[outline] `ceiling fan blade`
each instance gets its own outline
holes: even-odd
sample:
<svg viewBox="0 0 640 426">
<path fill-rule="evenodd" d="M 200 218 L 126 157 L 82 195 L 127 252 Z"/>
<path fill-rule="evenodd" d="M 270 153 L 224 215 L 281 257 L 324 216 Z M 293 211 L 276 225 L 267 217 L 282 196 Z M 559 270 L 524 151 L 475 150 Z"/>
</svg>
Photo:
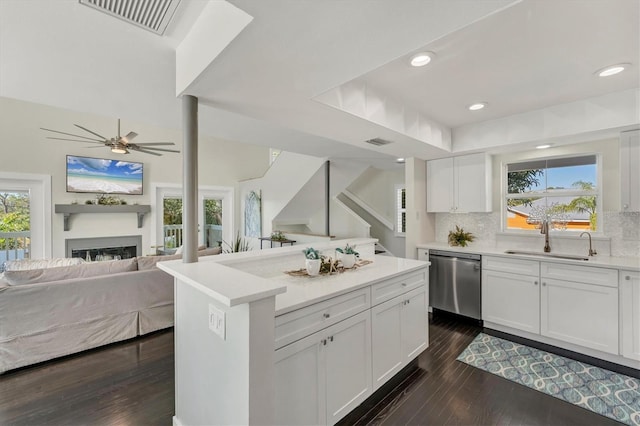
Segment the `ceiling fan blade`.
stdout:
<svg viewBox="0 0 640 426">
<path fill-rule="evenodd" d="M 137 136 L 138 136 L 138 134 L 134 132 L 129 132 L 129 133 L 122 138 L 123 139 L 127 141 L 125 142 L 129 142 Z"/>
<path fill-rule="evenodd" d="M 92 134 L 101 138 L 105 140 L 109 139 L 105 137 L 90 130 L 86 128 L 76 124 L 73 125 Z"/>
<path fill-rule="evenodd" d="M 49 131 L 60 134 L 71 136 L 82 138 L 94 141 L 103 142 L 105 141 L 92 138 L 87 137 L 85 136 L 72 134 L 55 130 L 43 128 L 39 128 L 46 131 Z"/>
<path fill-rule="evenodd" d="M 106 143 L 102 142 L 97 142 L 85 140 L 79 140 L 63 138 L 51 137 L 47 137 L 47 139 L 51 139 L 67 141 L 71 141 L 87 143 L 94 144 L 104 145 Z"/>
<path fill-rule="evenodd" d="M 138 152 L 146 153 L 158 156 L 162 156 L 163 155 L 152 151 L 147 151 L 149 150 L 139 148 L 129 147 L 129 148 Z"/>
<path fill-rule="evenodd" d="M 177 150 L 173 150 L 158 148 L 146 147 L 146 146 L 142 148 L 131 146 L 128 147 L 130 148 L 140 150 L 140 149 L 149 150 L 159 151 L 166 152 L 179 153 L 181 152 Z"/>
<path fill-rule="evenodd" d="M 171 145 L 175 145 L 175 143 L 171 142 L 149 142 L 147 143 L 136 143 L 136 145 L 143 146 L 152 146 Z"/>
</svg>

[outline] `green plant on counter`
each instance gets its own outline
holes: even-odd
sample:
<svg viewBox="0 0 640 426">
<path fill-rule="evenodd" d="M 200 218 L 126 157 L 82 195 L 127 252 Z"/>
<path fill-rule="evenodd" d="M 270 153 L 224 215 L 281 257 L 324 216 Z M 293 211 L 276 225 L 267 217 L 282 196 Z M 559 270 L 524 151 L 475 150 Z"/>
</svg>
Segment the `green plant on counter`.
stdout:
<svg viewBox="0 0 640 426">
<path fill-rule="evenodd" d="M 356 256 L 359 256 L 359 254 L 355 249 L 356 246 L 351 246 L 348 244 L 343 248 L 336 248 L 336 251 L 341 253 L 344 254 L 352 254 Z"/>
<path fill-rule="evenodd" d="M 466 232 L 461 228 L 456 225 L 455 231 L 450 231 L 448 235 L 448 242 L 450 246 L 459 246 L 466 247 L 468 242 L 472 242 L 475 238 L 472 233 Z"/>
<path fill-rule="evenodd" d="M 321 257 L 319 251 L 311 247 L 301 251 L 304 253 L 306 259 L 312 260 L 316 260 L 321 259 Z"/>
</svg>

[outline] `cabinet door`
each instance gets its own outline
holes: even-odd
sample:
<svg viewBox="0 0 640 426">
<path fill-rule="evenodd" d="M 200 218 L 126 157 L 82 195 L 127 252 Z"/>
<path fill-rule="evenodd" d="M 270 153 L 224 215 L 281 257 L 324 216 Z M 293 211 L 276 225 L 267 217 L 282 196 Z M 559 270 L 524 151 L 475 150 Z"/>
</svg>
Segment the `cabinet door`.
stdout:
<svg viewBox="0 0 640 426">
<path fill-rule="evenodd" d="M 323 353 L 320 349 L 320 334 L 319 333 L 298 341 L 279 349 L 275 353 L 275 424 L 284 425 L 324 424 L 326 419 L 325 394 L 325 379 Z"/>
<path fill-rule="evenodd" d="M 372 392 L 371 333 L 371 318 L 370 311 L 368 310 L 327 328 L 325 333 L 326 343 L 321 345 L 321 351 L 325 351 L 326 390 L 327 424 L 334 424 L 365 400 Z"/>
<path fill-rule="evenodd" d="M 402 341 L 402 353 L 405 365 L 411 361 L 421 353 L 428 347 L 428 330 L 427 307 L 427 295 L 426 288 L 422 287 L 408 292 L 404 297 L 405 301 L 402 307 L 402 327 L 401 331 Z"/>
<path fill-rule="evenodd" d="M 453 158 L 442 159 L 427 161 L 427 212 L 449 212 L 453 210 L 454 204 L 453 199 L 454 195 L 453 168 Z"/>
<path fill-rule="evenodd" d="M 623 356 L 640 361 L 640 272 L 620 271 L 620 290 L 621 294 L 620 301 L 621 312 L 620 316 L 621 336 L 622 337 L 621 352 Z"/>
<path fill-rule="evenodd" d="M 640 129 L 621 133 L 620 140 L 620 162 L 621 194 L 621 204 L 622 211 L 640 211 Z"/>
<path fill-rule="evenodd" d="M 541 295 L 541 334 L 550 337 L 578 345 L 614 354 L 619 354 L 618 341 L 618 288 L 545 278 L 542 280 Z"/>
<path fill-rule="evenodd" d="M 482 320 L 533 333 L 540 334 L 540 302 L 539 281 L 538 277 L 494 271 L 485 269 L 482 273 Z"/>
<path fill-rule="evenodd" d="M 376 306 L 372 308 L 371 312 L 372 318 L 372 347 L 373 379 L 374 391 L 401 370 L 403 366 L 402 324 L 403 324 L 402 308 L 405 300 L 404 294 Z"/>
<path fill-rule="evenodd" d="M 457 212 L 490 212 L 492 208 L 491 203 L 491 162 L 490 157 L 482 153 L 476 154 L 454 157 L 454 210 Z"/>
</svg>

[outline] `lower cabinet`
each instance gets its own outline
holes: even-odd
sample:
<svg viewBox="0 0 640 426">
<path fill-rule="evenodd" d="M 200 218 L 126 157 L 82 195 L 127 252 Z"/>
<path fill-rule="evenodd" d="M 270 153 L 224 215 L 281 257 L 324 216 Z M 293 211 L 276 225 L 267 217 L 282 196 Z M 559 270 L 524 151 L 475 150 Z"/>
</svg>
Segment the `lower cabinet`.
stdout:
<svg viewBox="0 0 640 426">
<path fill-rule="evenodd" d="M 482 273 L 482 314 L 483 320 L 536 334 L 540 332 L 540 304 L 539 281 L 538 277 L 484 269 Z"/>
<path fill-rule="evenodd" d="M 618 273 L 616 269 L 580 265 L 489 256 L 483 256 L 482 309 L 485 326 L 495 324 L 555 339 L 560 343 L 564 342 L 616 355 L 620 354 L 619 345 L 619 315 Z M 625 329 L 632 337 L 634 333 L 640 341 L 640 325 L 637 330 L 630 328 Z M 628 313 L 631 322 L 634 318 L 639 325 L 640 313 Z M 636 289 L 636 298 L 640 298 L 640 290 Z M 640 342 L 635 350 L 640 351 Z"/>
<path fill-rule="evenodd" d="M 426 348 L 428 339 L 426 324 L 427 324 L 427 311 L 426 288 L 422 286 L 371 308 L 372 322 L 373 386 L 374 391 L 392 377 Z"/>
<path fill-rule="evenodd" d="M 275 423 L 283 425 L 324 424 L 334 424 L 362 402 L 372 393 L 371 334 L 371 312 L 367 310 L 307 337 L 276 350 L 275 378 L 276 386 L 276 404 Z"/>
<path fill-rule="evenodd" d="M 618 344 L 618 287 L 611 287 L 561 280 L 551 279 L 543 277 L 541 291 L 541 334 L 545 336 L 586 347 L 617 355 L 619 351 Z"/>
<path fill-rule="evenodd" d="M 624 357 L 640 361 L 640 272 L 622 270 L 620 273 L 619 283 L 620 293 L 620 304 L 621 310 L 620 314 L 621 336 L 621 352 Z"/>
</svg>

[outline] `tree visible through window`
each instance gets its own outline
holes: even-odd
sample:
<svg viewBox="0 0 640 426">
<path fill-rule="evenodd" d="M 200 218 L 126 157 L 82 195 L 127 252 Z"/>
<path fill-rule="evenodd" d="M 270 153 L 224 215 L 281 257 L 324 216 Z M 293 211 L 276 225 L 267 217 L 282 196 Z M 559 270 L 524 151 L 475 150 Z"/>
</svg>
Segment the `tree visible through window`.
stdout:
<svg viewBox="0 0 640 426">
<path fill-rule="evenodd" d="M 544 159 L 508 164 L 506 176 L 506 192 L 505 196 L 506 216 L 505 230 L 521 230 L 536 229 L 544 219 L 555 229 L 566 230 L 598 230 L 598 217 L 600 190 L 597 186 L 598 159 L 596 155 L 581 155 L 583 156 Z"/>
<path fill-rule="evenodd" d="M 28 192 L 0 192 L 0 265 L 6 260 L 15 259 L 28 258 L 31 244 L 30 232 L 30 198 Z"/>
</svg>

